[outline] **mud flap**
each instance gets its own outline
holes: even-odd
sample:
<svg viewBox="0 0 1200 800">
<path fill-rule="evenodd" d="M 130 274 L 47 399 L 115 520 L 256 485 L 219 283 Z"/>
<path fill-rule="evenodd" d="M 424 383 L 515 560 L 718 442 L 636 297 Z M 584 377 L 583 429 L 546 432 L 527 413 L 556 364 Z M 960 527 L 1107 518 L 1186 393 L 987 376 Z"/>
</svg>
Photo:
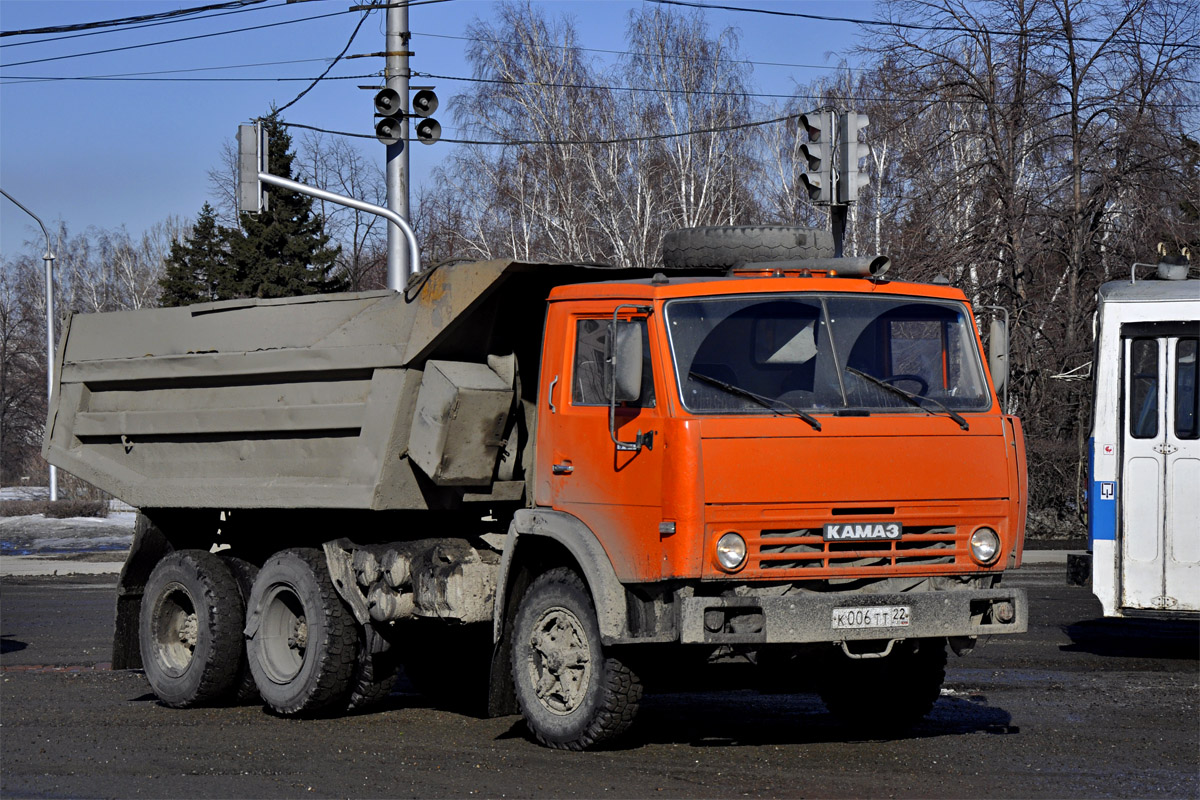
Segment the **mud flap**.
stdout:
<svg viewBox="0 0 1200 800">
<path fill-rule="evenodd" d="M 139 669 L 143 667 L 140 651 L 138 627 L 141 603 L 146 583 L 156 564 L 174 549 L 160 529 L 144 514 L 139 513 L 136 519 L 131 549 L 120 575 L 117 590 L 112 657 L 112 669 Z"/>
</svg>

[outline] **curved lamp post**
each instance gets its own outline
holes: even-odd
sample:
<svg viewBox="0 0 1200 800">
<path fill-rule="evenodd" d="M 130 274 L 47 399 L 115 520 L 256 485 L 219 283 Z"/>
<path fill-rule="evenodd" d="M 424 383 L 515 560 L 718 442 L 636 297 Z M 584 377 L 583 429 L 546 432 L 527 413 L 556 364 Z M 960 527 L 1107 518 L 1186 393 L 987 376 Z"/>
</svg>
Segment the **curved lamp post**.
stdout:
<svg viewBox="0 0 1200 800">
<path fill-rule="evenodd" d="M 55 258 L 50 245 L 50 238 L 44 225 L 39 218 L 4 190 L 0 188 L 0 193 L 32 217 L 40 227 L 46 240 L 46 249 L 43 258 L 45 262 L 46 324 L 47 360 L 47 408 L 49 412 L 54 383 L 53 369 L 54 353 L 54 302 L 52 265 Z M 57 500 L 57 475 L 56 468 L 52 463 L 49 467 L 49 492 L 51 501 Z"/>
</svg>

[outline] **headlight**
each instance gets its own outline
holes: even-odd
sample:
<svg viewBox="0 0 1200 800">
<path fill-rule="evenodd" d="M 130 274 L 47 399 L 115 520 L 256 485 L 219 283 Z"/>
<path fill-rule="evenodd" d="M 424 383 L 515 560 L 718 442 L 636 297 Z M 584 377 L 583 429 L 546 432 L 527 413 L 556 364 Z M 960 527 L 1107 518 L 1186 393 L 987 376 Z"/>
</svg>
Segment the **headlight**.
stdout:
<svg viewBox="0 0 1200 800">
<path fill-rule="evenodd" d="M 722 568 L 731 571 L 738 569 L 745 562 L 747 550 L 745 540 L 737 532 L 727 532 L 721 536 L 716 545 L 717 560 Z"/>
<path fill-rule="evenodd" d="M 971 552 L 974 559 L 983 565 L 989 564 L 995 560 L 999 551 L 1000 541 L 996 532 L 989 528 L 983 527 L 978 529 L 971 535 L 970 542 Z"/>
</svg>

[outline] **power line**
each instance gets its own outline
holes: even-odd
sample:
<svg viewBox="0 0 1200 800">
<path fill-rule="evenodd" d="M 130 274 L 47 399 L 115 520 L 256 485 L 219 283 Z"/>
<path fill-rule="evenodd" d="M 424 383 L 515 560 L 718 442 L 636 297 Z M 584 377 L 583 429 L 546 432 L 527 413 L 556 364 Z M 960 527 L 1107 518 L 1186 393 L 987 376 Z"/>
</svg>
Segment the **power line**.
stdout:
<svg viewBox="0 0 1200 800">
<path fill-rule="evenodd" d="M 413 71 L 413 75 L 431 79 L 515 86 L 538 86 L 553 88 L 595 90 L 638 93 L 728 96 L 755 98 L 808 100 L 814 102 L 824 102 L 827 98 L 822 95 L 800 94 L 777 94 L 731 91 L 693 90 L 647 87 L 612 86 L 600 84 L 577 84 L 451 76 Z M 849 99 L 877 103 L 907 103 L 912 101 L 906 98 L 857 96 Z M 1156 103 L 1157 108 L 1193 109 L 1200 106 L 1194 103 Z M 958 102 L 973 105 L 993 105 L 987 100 L 963 100 Z M 1068 101 L 1046 101 L 1045 106 L 1069 105 Z"/>
<path fill-rule="evenodd" d="M 496 79 L 469 77 L 459 77 L 412 71 L 412 76 L 441 80 L 514 86 L 534 86 L 552 88 L 596 90 L 638 93 L 673 94 L 693 95 L 746 97 L 776 99 L 789 99 L 795 96 L 791 94 L 765 93 L 726 90 L 722 91 L 678 89 L 643 87 L 611 86 L 600 84 L 576 84 L 533 81 L 513 81 L 505 79 Z"/>
<path fill-rule="evenodd" d="M 688 136 L 729 132 L 775 124 L 797 118 L 800 114 L 790 114 L 770 119 L 752 121 L 733 125 L 691 130 L 682 132 L 602 139 L 582 140 L 551 140 L 517 139 L 502 141 L 492 141 L 448 138 L 442 137 L 437 141 L 458 144 L 496 146 L 520 146 L 543 145 L 572 146 L 597 145 L 611 145 L 680 138 Z M 375 134 L 362 134 L 332 130 L 301 124 L 280 121 L 286 127 L 292 127 L 330 134 L 358 138 L 375 139 Z M 407 141 L 420 141 L 415 138 Z"/>
<path fill-rule="evenodd" d="M 543 45 L 551 49 L 598 53 L 611 55 L 681 59 L 690 59 L 692 56 L 660 53 L 653 54 L 634 51 L 627 51 L 552 44 Z M 820 65 L 733 59 L 713 58 L 714 63 L 743 64 L 754 66 L 761 66 L 816 69 L 830 69 L 829 65 Z M 477 42 L 510 46 L 517 46 L 523 43 L 479 37 L 457 36 L 414 31 L 411 35 L 453 40 Z M 853 71 L 866 71 L 859 68 L 849 68 Z"/>
<path fill-rule="evenodd" d="M 120 33 L 182 22 L 190 22 L 215 19 L 221 17 L 253 11 L 259 11 L 277 8 L 289 4 L 285 1 L 270 6 L 254 5 L 202 16 L 188 16 L 141 24 L 132 24 L 128 26 L 119 28 L 105 28 L 44 39 L 34 39 L 29 41 L 6 44 L 6 50 L 22 46 L 43 44 L 111 33 Z M 263 3 L 267 0 L 253 0 L 254 3 Z"/>
<path fill-rule="evenodd" d="M 277 115 L 296 103 L 303 97 L 323 79 L 343 57 L 350 47 L 362 26 L 371 12 L 364 11 L 344 47 L 328 66 L 322 74 L 312 81 L 312 83 L 302 91 L 293 99 L 281 107 L 272 112 Z"/>
<path fill-rule="evenodd" d="M 314 80 L 311 84 L 285 105 L 272 111 L 276 115 L 298 102 L 303 97 L 323 79 L 343 57 L 349 49 L 362 26 L 373 9 L 360 9 L 364 12 L 341 52 L 336 56 L 323 73 Z M 432 4 L 449 1 L 447 0 L 408 0 L 401 4 L 407 6 Z"/>
<path fill-rule="evenodd" d="M 817 21 L 840 22 L 869 26 L 940 32 L 985 34 L 991 36 L 1005 36 L 1024 37 L 1032 34 L 1028 31 L 995 31 L 985 28 L 972 28 L 964 26 L 935 25 L 819 15 L 770 9 L 733 6 L 695 2 L 691 0 L 646 0 L 652 3 L 710 10 L 721 10 L 762 14 L 776 16 L 809 19 Z M 1063 34 L 1062 38 L 1073 41 L 1105 44 L 1111 41 L 1116 41 L 1125 44 L 1162 46 L 1175 48 L 1200 49 L 1200 44 L 1177 42 L 1145 42 L 1129 39 L 1111 40 L 1107 38 L 1075 36 Z"/>
<path fill-rule="evenodd" d="M 1 64 L 0 68 L 9 68 L 33 64 L 64 60 L 87 56 L 125 51 L 167 44 L 204 39 L 231 34 L 266 29 L 286 25 L 328 18 L 356 12 L 349 10 L 344 10 L 330 13 L 241 28 L 158 41 L 88 52 L 16 62 L 11 64 Z"/>
<path fill-rule="evenodd" d="M 168 82 L 201 83 L 299 82 L 304 81 L 314 82 L 321 80 L 359 80 L 379 77 L 379 73 L 370 73 L 357 75 L 335 76 L 322 75 L 315 78 L 306 76 L 292 77 L 136 77 L 110 76 L 80 76 L 62 77 L 40 76 L 8 76 L 0 77 L 0 85 L 19 85 L 29 83 L 72 81 L 99 82 Z"/>
<path fill-rule="evenodd" d="M 67 32 L 100 28 L 124 26 L 149 21 L 195 15 L 208 11 L 243 7 L 266 2 L 266 0 L 230 0 L 232 1 L 165 12 L 106 20 L 12 31 L 0 31 L 0 37 L 24 35 L 36 35 Z"/>
<path fill-rule="evenodd" d="M 332 58 L 320 58 L 296 59 L 241 64 L 144 71 L 121 73 L 112 73 L 104 75 L 71 77 L 67 76 L 50 76 L 30 79 L 43 80 L 73 80 L 145 76 L 169 75 L 169 74 L 254 68 L 259 67 L 321 62 L 328 63 Z"/>
<path fill-rule="evenodd" d="M 67 76 L 6 76 L 0 79 L 18 83 L 87 80 L 131 80 L 140 77 L 170 75 L 185 73 L 214 71 L 319 62 L 328 63 L 331 58 L 310 58 L 231 65 L 117 73 L 101 75 Z M 284 78 L 214 78 L 205 80 L 223 81 L 228 80 L 284 80 Z M 170 79 L 149 77 L 148 80 L 189 80 L 187 79 Z M 303 80 L 307 78 L 288 78 L 288 80 Z M 374 77 L 372 74 L 357 77 Z"/>
</svg>

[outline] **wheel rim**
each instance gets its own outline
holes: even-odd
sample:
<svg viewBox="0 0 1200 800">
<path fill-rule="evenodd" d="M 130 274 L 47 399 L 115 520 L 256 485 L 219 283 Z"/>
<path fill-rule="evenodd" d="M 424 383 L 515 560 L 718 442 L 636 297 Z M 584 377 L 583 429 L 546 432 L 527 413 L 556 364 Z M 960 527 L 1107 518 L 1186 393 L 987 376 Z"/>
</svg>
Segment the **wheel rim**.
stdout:
<svg viewBox="0 0 1200 800">
<path fill-rule="evenodd" d="M 193 598 L 181 583 L 170 583 L 163 589 L 155 618 L 155 650 L 158 662 L 165 673 L 172 677 L 178 677 L 187 671 L 192 662 L 199 637 L 199 623 Z"/>
<path fill-rule="evenodd" d="M 585 701 L 592 671 L 591 654 L 585 627 L 574 613 L 564 607 L 554 607 L 541 612 L 535 623 L 529 640 L 530 654 L 527 665 L 529 677 L 536 696 L 545 709 L 557 715 L 568 715 L 577 710 Z"/>
<path fill-rule="evenodd" d="M 303 668 L 308 644 L 308 626 L 306 613 L 299 597 L 290 586 L 280 585 L 271 588 L 265 596 L 263 618 L 258 638 L 260 642 L 260 663 L 268 677 L 275 683 L 285 684 L 293 680 Z"/>
</svg>

